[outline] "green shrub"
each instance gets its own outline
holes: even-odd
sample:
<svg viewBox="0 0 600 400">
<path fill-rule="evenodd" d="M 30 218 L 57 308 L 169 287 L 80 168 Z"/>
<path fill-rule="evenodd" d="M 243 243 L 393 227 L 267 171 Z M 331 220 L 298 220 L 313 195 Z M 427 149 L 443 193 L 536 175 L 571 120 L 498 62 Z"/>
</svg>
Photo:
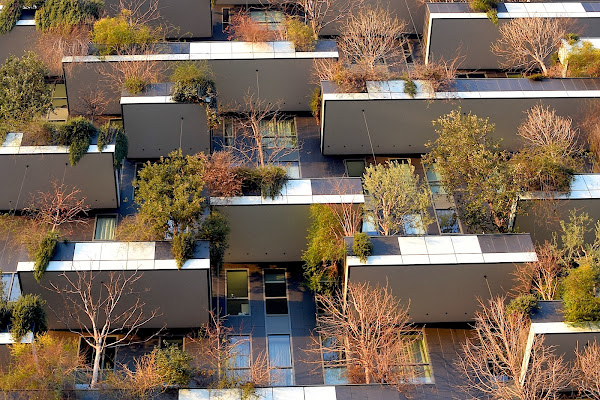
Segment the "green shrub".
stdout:
<svg viewBox="0 0 600 400">
<path fill-rule="evenodd" d="M 121 14 L 115 17 L 105 17 L 95 22 L 92 31 L 92 41 L 99 51 L 103 56 L 120 52 L 133 52 L 138 49 L 142 48 L 157 42 L 160 38 L 160 30 L 141 24 L 130 24 L 128 19 L 130 11 L 124 10 Z"/>
<path fill-rule="evenodd" d="M 76 165 L 82 157 L 86 154 L 91 143 L 92 138 L 96 135 L 97 131 L 91 122 L 82 117 L 76 117 L 71 119 L 67 122 L 59 126 L 55 129 L 53 141 L 55 144 L 69 146 L 69 156 L 71 165 Z"/>
<path fill-rule="evenodd" d="M 579 41 L 580 37 L 578 34 L 574 33 L 568 33 L 566 34 L 565 35 L 565 39 L 568 43 L 569 45 L 573 45 L 577 42 Z"/>
<path fill-rule="evenodd" d="M 126 157 L 128 153 L 128 139 L 125 133 L 122 129 L 117 129 L 115 136 L 115 142 L 114 165 L 117 170 L 121 167 L 123 161 Z"/>
<path fill-rule="evenodd" d="M 489 10 L 486 13 L 487 18 L 495 25 L 498 25 L 499 22 L 497 9 L 493 8 Z"/>
<path fill-rule="evenodd" d="M 3 3 L 3 7 L 0 11 L 0 35 L 6 34 L 11 31 L 16 24 L 20 18 L 24 4 L 22 0 L 5 0 Z"/>
<path fill-rule="evenodd" d="M 247 193 L 250 192 L 260 192 L 262 197 L 265 198 L 269 197 L 273 199 L 280 195 L 282 189 L 288 179 L 287 173 L 285 169 L 279 166 L 271 165 L 267 165 L 263 167 L 253 168 L 239 168 L 236 172 L 237 176 L 242 180 L 242 191 Z"/>
<path fill-rule="evenodd" d="M 576 77 L 591 77 L 595 78 L 600 77 L 600 49 L 595 49 L 590 41 L 583 41 L 581 47 L 573 49 L 568 56 L 568 68 L 569 76 Z"/>
<path fill-rule="evenodd" d="M 570 270 L 569 274 L 563 279 L 562 286 L 563 309 L 566 322 L 571 322 L 594 321 L 600 320 L 600 298 L 596 297 L 596 289 L 600 283 L 600 277 L 598 265 L 592 265 L 589 261 L 583 263 L 578 267 Z"/>
<path fill-rule="evenodd" d="M 128 139 L 123 130 L 119 127 L 113 126 L 107 123 L 101 127 L 98 136 L 97 143 L 99 151 L 102 152 L 107 145 L 114 142 L 115 146 L 114 159 L 114 166 L 117 170 L 122 164 L 122 162 L 127 155 L 128 151 Z"/>
<path fill-rule="evenodd" d="M 20 341 L 20 339 L 30 331 L 36 334 L 47 331 L 46 314 L 44 310 L 45 301 L 38 295 L 27 294 L 20 297 L 13 305 L 11 323 L 11 335 L 15 341 Z"/>
<path fill-rule="evenodd" d="M 35 15 L 36 25 L 39 30 L 44 31 L 52 29 L 70 29 L 75 26 L 85 23 L 90 23 L 100 17 L 100 14 L 104 7 L 104 2 L 100 0 L 46 0 L 41 8 L 36 11 Z"/>
<path fill-rule="evenodd" d="M 320 87 L 316 87 L 313 91 L 312 93 L 310 105 L 312 115 L 314 116 L 317 121 L 317 123 L 319 123 L 322 104 L 322 94 L 321 89 Z"/>
<path fill-rule="evenodd" d="M 498 1 L 496 0 L 470 0 L 469 3 L 470 6 L 473 11 L 486 13 L 491 10 L 497 8 L 497 5 Z"/>
<path fill-rule="evenodd" d="M 518 171 L 522 177 L 525 190 L 530 191 L 553 191 L 568 192 L 575 173 L 583 168 L 583 160 L 577 157 L 557 157 L 550 145 L 543 148 L 523 148 L 520 153 L 516 154 L 513 158 L 517 166 Z"/>
<path fill-rule="evenodd" d="M 294 44 L 296 51 L 307 52 L 314 50 L 316 41 L 314 33 L 310 26 L 307 25 L 295 17 L 287 17 L 284 22 L 288 40 Z"/>
<path fill-rule="evenodd" d="M 212 72 L 206 62 L 179 62 L 176 66 L 170 78 L 174 83 L 172 95 L 173 100 L 177 102 L 198 103 L 204 103 L 206 112 L 208 125 L 214 127 L 219 123 L 217 112 L 217 94 L 214 82 L 211 78 Z"/>
<path fill-rule="evenodd" d="M 354 255 L 358 257 L 362 263 L 366 263 L 368 258 L 372 254 L 373 246 L 370 237 L 365 233 L 357 233 L 354 237 L 352 249 Z"/>
<path fill-rule="evenodd" d="M 12 309 L 11 305 L 6 299 L 2 298 L 1 300 L 0 298 L 0 332 L 4 331 L 10 326 L 10 322 L 12 314 Z"/>
<path fill-rule="evenodd" d="M 191 378 L 192 372 L 191 364 L 192 358 L 189 354 L 175 345 L 164 348 L 155 348 L 153 351 L 155 358 L 158 371 L 165 379 L 164 384 L 169 385 L 187 386 Z"/>
<path fill-rule="evenodd" d="M 534 73 L 536 74 L 531 74 L 527 76 L 527 78 L 533 81 L 543 81 L 546 76 L 541 73 Z"/>
<path fill-rule="evenodd" d="M 124 87 L 129 94 L 136 95 L 141 93 L 144 89 L 148 83 L 147 81 L 142 78 L 138 76 L 130 76 L 125 79 L 123 83 Z"/>
<path fill-rule="evenodd" d="M 186 261 L 193 257 L 194 253 L 195 244 L 193 236 L 191 233 L 176 233 L 173 238 L 171 250 L 177 264 L 177 268 L 180 269 L 184 265 Z"/>
<path fill-rule="evenodd" d="M 274 200 L 278 195 L 279 196 L 284 186 L 288 179 L 287 172 L 284 168 L 273 165 L 268 165 L 260 168 L 261 180 L 260 188 L 262 197 L 265 198 L 269 197 Z"/>
<path fill-rule="evenodd" d="M 57 232 L 49 231 L 43 238 L 39 245 L 39 247 L 36 251 L 34 257 L 34 277 L 39 284 L 43 276 L 50 261 L 54 255 L 56 248 L 58 242 L 59 236 Z"/>
<path fill-rule="evenodd" d="M 528 315 L 534 311 L 539 308 L 538 303 L 538 298 L 533 294 L 521 294 L 515 298 L 510 301 L 506 308 L 507 314 L 511 314 L 516 312 Z"/>
<path fill-rule="evenodd" d="M 404 83 L 404 87 L 403 89 L 404 93 L 408 94 L 411 98 L 414 98 L 417 92 L 417 87 L 414 81 L 410 79 L 406 78 L 403 78 Z"/>
<path fill-rule="evenodd" d="M 346 246 L 342 240 L 340 240 L 343 235 L 342 227 L 330 207 L 324 204 L 312 204 L 310 207 L 310 218 L 311 224 L 309 228 L 307 239 L 307 248 L 302 255 L 304 274 L 308 288 L 316 292 L 323 293 L 330 293 L 333 289 L 332 278 L 335 274 L 338 267 L 346 254 Z"/>
<path fill-rule="evenodd" d="M 210 255 L 211 263 L 218 269 L 222 265 L 224 258 L 226 249 L 228 248 L 228 236 L 230 232 L 230 229 L 227 218 L 223 214 L 213 211 L 204 221 L 202 224 L 198 235 L 199 239 L 209 241 Z"/>
</svg>

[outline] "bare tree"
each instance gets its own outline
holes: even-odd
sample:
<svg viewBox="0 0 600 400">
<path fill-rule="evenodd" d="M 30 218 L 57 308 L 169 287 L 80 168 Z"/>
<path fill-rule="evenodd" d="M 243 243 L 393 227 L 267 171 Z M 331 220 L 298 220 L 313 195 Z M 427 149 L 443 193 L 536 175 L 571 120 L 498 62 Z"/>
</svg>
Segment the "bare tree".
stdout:
<svg viewBox="0 0 600 400">
<path fill-rule="evenodd" d="M 110 102 L 108 98 L 107 93 L 103 90 L 99 88 L 91 89 L 84 93 L 79 97 L 81 105 L 81 109 L 76 112 L 88 118 L 93 123 L 96 116 L 101 115 L 105 112 Z"/>
<path fill-rule="evenodd" d="M 100 366 L 101 358 L 107 348 L 122 346 L 131 343 L 139 328 L 158 316 L 158 308 L 148 313 L 145 309 L 145 304 L 140 298 L 140 292 L 135 289 L 136 284 L 143 275 L 137 271 L 127 271 L 106 273 L 90 271 L 77 271 L 68 273 L 64 272 L 59 275 L 59 279 L 51 283 L 47 289 L 61 296 L 64 301 L 64 308 L 51 310 L 57 318 L 71 332 L 76 334 L 94 350 L 94 357 L 90 387 L 96 387 L 100 379 Z M 107 337 L 116 334 L 120 335 L 113 343 L 107 343 Z"/>
<path fill-rule="evenodd" d="M 408 309 L 392 293 L 390 287 L 373 287 L 366 283 L 349 283 L 347 289 L 347 297 L 338 292 L 335 296 L 316 294 L 316 300 L 322 307 L 323 313 L 317 316 L 317 325 L 314 332 L 318 350 L 330 354 L 336 354 L 340 357 L 327 357 L 330 365 L 346 367 L 354 383 L 375 383 L 390 384 L 399 391 L 406 392 L 419 376 L 419 372 L 413 364 L 411 349 L 419 337 L 414 333 L 418 330 L 409 322 Z"/>
<path fill-rule="evenodd" d="M 369 6 L 361 8 L 357 13 L 351 13 L 341 29 L 341 33 L 338 43 L 339 49 L 350 62 L 355 63 L 357 67 L 366 72 L 371 73 L 385 65 L 383 68 L 389 67 L 405 61 L 403 46 L 405 44 L 406 22 L 392 16 L 389 10 L 378 5 L 374 7 Z"/>
<path fill-rule="evenodd" d="M 463 58 L 459 55 L 453 59 L 448 61 L 442 59 L 436 60 L 431 60 L 426 64 L 422 62 L 413 62 L 413 67 L 409 74 L 410 78 L 426 82 L 426 86 L 425 89 L 430 97 L 434 96 L 436 92 L 450 92 L 452 91 L 457 71 Z"/>
<path fill-rule="evenodd" d="M 86 215 L 90 208 L 85 202 L 85 197 L 80 196 L 81 191 L 75 187 L 70 188 L 66 185 L 53 181 L 52 183 L 53 189 L 47 192 L 39 192 L 33 199 L 29 207 L 23 209 L 32 216 L 36 222 L 50 226 L 52 231 L 56 231 L 61 225 L 72 224 L 87 223 Z"/>
<path fill-rule="evenodd" d="M 587 343 L 582 351 L 576 351 L 575 374 L 573 381 L 574 387 L 578 389 L 581 395 L 594 400 L 600 400 L 600 347 L 596 341 L 592 343 Z"/>
<path fill-rule="evenodd" d="M 206 167 L 204 173 L 204 179 L 209 190 L 209 195 L 217 197 L 233 197 L 239 195 L 241 192 L 242 183 L 241 178 L 237 176 L 234 160 L 231 151 L 220 151 L 212 153 L 210 156 L 201 155 L 206 161 Z"/>
<path fill-rule="evenodd" d="M 251 42 L 255 43 L 273 41 L 277 37 L 277 32 L 268 29 L 266 25 L 260 23 L 252 19 L 248 12 L 242 10 L 232 15 L 228 29 L 229 36 L 227 37 L 231 40 L 236 40 L 246 42 Z"/>
<path fill-rule="evenodd" d="M 554 154 L 556 158 L 569 157 L 581 149 L 578 139 L 578 130 L 572 126 L 572 119 L 567 117 L 562 117 L 556 114 L 555 110 L 547 106 L 537 105 L 527 111 L 527 119 L 518 127 L 518 133 L 525 141 L 528 146 L 553 148 L 558 152 Z"/>
<path fill-rule="evenodd" d="M 517 265 L 514 275 L 517 283 L 515 291 L 519 294 L 532 292 L 537 295 L 543 300 L 554 300 L 565 268 L 561 263 L 561 257 L 559 251 L 553 243 L 546 241 L 543 245 L 537 247 L 536 250 L 538 260 L 534 262 L 521 264 Z"/>
<path fill-rule="evenodd" d="M 500 26 L 500 39 L 490 47 L 492 52 L 501 58 L 500 65 L 505 68 L 529 71 L 540 68 L 545 76 L 548 72 L 547 61 L 551 54 L 557 51 L 561 44 L 561 40 L 565 35 L 570 26 L 566 18 L 544 18 L 533 17 L 529 18 L 516 18 L 507 23 Z"/>
<path fill-rule="evenodd" d="M 586 116 L 582 126 L 583 132 L 584 132 L 595 162 L 597 171 L 600 164 L 600 105 L 596 102 L 590 101 L 587 106 L 584 115 Z"/>
<path fill-rule="evenodd" d="M 237 334 L 232 327 L 225 325 L 226 317 L 217 315 L 214 311 L 209 311 L 210 321 L 202 326 L 199 337 L 190 339 L 194 346 L 195 361 L 203 379 L 202 385 L 221 388 L 229 388 L 245 386 L 268 386 L 273 376 L 273 368 L 269 367 L 268 356 L 264 350 L 251 355 L 247 364 L 243 365 L 236 364 L 236 357 L 240 352 L 242 346 L 251 348 L 248 341 L 251 340 L 246 336 L 238 336 L 235 341 L 231 338 Z"/>
<path fill-rule="evenodd" d="M 137 83 L 143 86 L 161 81 L 166 68 L 163 64 L 153 61 L 149 58 L 150 50 L 146 49 L 142 54 L 138 54 L 135 60 L 128 58 L 128 54 L 120 54 L 116 61 L 108 63 L 103 63 L 103 68 L 99 69 L 100 74 L 104 77 L 109 86 L 116 92 L 120 93 L 123 87 L 132 83 Z"/>
<path fill-rule="evenodd" d="M 314 38 L 317 40 L 322 29 L 330 25 L 336 25 L 342 22 L 363 4 L 363 0 L 346 0 L 342 1 L 334 0 L 270 0 L 271 3 L 282 7 L 292 6 L 292 11 L 304 15 L 305 21 L 311 28 L 314 33 Z"/>
<path fill-rule="evenodd" d="M 300 145 L 295 135 L 284 129 L 285 119 L 281 114 L 279 103 L 271 103 L 253 94 L 244 95 L 244 104 L 234 108 L 244 110 L 237 112 L 233 115 L 232 134 L 232 142 L 224 147 L 244 163 L 255 164 L 260 167 L 280 161 L 285 157 L 298 151 Z"/>
<path fill-rule="evenodd" d="M 528 347 L 528 337 L 530 322 L 528 316 L 520 312 L 507 313 L 505 305 L 506 297 L 500 296 L 484 302 L 480 301 L 481 309 L 476 312 L 473 336 L 462 345 L 462 351 L 456 363 L 457 368 L 463 375 L 464 383 L 460 388 L 472 399 L 487 397 L 502 400 L 538 400 L 555 399 L 558 392 L 567 386 L 569 377 L 567 368 L 561 357 L 557 357 L 551 348 L 544 346 L 542 337 L 534 337 L 530 347 Z"/>
</svg>

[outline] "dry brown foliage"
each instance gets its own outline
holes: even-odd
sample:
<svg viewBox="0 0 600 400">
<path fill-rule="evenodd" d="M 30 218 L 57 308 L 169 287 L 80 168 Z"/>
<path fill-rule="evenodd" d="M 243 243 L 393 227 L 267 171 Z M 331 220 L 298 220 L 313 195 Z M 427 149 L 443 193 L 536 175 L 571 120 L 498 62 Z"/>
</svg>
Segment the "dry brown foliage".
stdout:
<svg viewBox="0 0 600 400">
<path fill-rule="evenodd" d="M 364 74 L 372 74 L 383 65 L 389 67 L 405 61 L 403 46 L 406 41 L 405 35 L 407 26 L 406 22 L 392 16 L 389 10 L 378 5 L 374 7 L 369 6 L 361 8 L 357 13 L 350 14 L 341 29 L 341 33 L 338 42 L 338 46 L 345 59 L 357 70 Z"/>
<path fill-rule="evenodd" d="M 124 364 L 119 365 L 119 371 L 111 374 L 107 377 L 106 381 L 111 389 L 117 390 L 119 394 L 119 398 L 127 400 L 148 399 L 154 398 L 164 390 L 163 383 L 166 377 L 161 372 L 157 365 L 155 352 L 150 353 L 135 359 L 133 370 Z"/>
<path fill-rule="evenodd" d="M 202 380 L 201 385 L 213 388 L 232 388 L 246 386 L 268 386 L 273 378 L 274 369 L 269 366 L 268 356 L 264 350 L 250 355 L 250 361 L 249 372 L 247 376 L 236 375 L 231 371 L 235 366 L 236 351 L 239 346 L 247 344 L 249 339 L 244 339 L 233 342 L 229 338 L 237 333 L 232 327 L 224 325 L 226 317 L 219 317 L 215 311 L 209 311 L 210 322 L 203 325 L 198 337 L 189 339 L 192 344 L 195 366 L 200 372 Z"/>
<path fill-rule="evenodd" d="M 271 41 L 275 40 L 278 34 L 276 31 L 270 30 L 265 25 L 253 20 L 247 12 L 243 11 L 239 11 L 231 16 L 228 31 L 230 40 L 235 40 L 245 42 L 250 42 L 254 43 Z"/>
<path fill-rule="evenodd" d="M 242 183 L 241 179 L 237 176 L 236 172 L 237 168 L 234 167 L 234 160 L 231 151 L 219 151 L 213 153 L 209 156 L 204 156 L 206 164 L 204 175 L 204 179 L 209 191 L 209 196 L 214 197 L 233 197 L 241 194 Z"/>
<path fill-rule="evenodd" d="M 596 400 L 600 400 L 600 347 L 596 341 L 592 343 L 587 343 L 581 351 L 576 351 L 575 374 L 573 381 L 573 386 L 579 390 L 580 394 L 586 398 Z"/>
<path fill-rule="evenodd" d="M 451 92 L 453 88 L 453 84 L 456 77 L 456 73 L 462 59 L 458 56 L 450 61 L 443 60 L 433 61 L 433 60 L 426 64 L 421 62 L 417 62 L 413 63 L 413 68 L 410 74 L 410 79 L 419 80 L 426 82 L 425 89 L 430 97 L 434 96 L 436 92 Z"/>
<path fill-rule="evenodd" d="M 36 48 L 36 52 L 48 67 L 52 76 L 62 76 L 63 72 L 62 58 L 70 56 L 74 57 L 87 55 L 89 50 L 89 46 L 91 42 L 90 35 L 91 28 L 87 25 L 80 25 L 69 31 L 57 30 L 53 30 L 40 34 L 37 40 Z M 73 63 L 66 63 L 65 68 L 72 67 Z"/>
<path fill-rule="evenodd" d="M 371 286 L 367 283 L 349 283 L 347 289 L 347 298 L 341 292 L 333 296 L 316 294 L 316 302 L 322 305 L 323 313 L 317 316 L 317 325 L 314 331 L 315 336 L 316 351 L 323 352 L 322 339 L 331 339 L 325 350 L 329 353 L 336 353 L 340 355 L 337 360 L 328 361 L 331 365 L 346 366 L 353 383 L 383 383 L 391 385 L 400 392 L 407 392 L 418 377 L 418 371 L 412 366 L 411 347 L 418 337 L 414 335 L 416 328 L 409 322 L 408 309 L 392 293 L 389 287 Z"/>
<path fill-rule="evenodd" d="M 136 283 L 143 275 L 137 271 L 124 271 L 120 272 L 112 271 L 108 274 L 104 274 L 94 271 L 78 271 L 59 274 L 59 279 L 49 283 L 48 290 L 61 296 L 63 300 L 63 306 L 58 309 L 50 308 L 59 322 L 64 324 L 67 330 L 77 335 L 89 345 L 94 351 L 94 357 L 90 387 L 98 387 L 101 372 L 100 367 L 101 356 L 106 348 L 116 347 L 131 344 L 139 328 L 158 316 L 158 308 L 151 311 L 145 310 L 146 304 L 140 299 L 140 293 L 136 287 Z M 109 344 L 106 341 L 107 336 L 119 334 L 115 341 Z M 145 340 L 149 340 L 154 336 L 150 336 Z"/>
<path fill-rule="evenodd" d="M 538 295 L 541 300 L 554 300 L 560 283 L 560 279 L 564 271 L 564 267 L 561 263 L 561 256 L 559 251 L 553 243 L 547 241 L 536 248 L 538 261 L 527 263 L 517 265 L 514 275 L 516 282 L 515 290 L 516 294 L 531 293 Z"/>
<path fill-rule="evenodd" d="M 74 110 L 74 114 L 82 115 L 90 119 L 93 124 L 95 117 L 103 114 L 106 110 L 110 102 L 107 93 L 103 90 L 99 88 L 94 89 L 90 89 L 79 96 L 81 110 Z"/>
<path fill-rule="evenodd" d="M 537 105 L 527 111 L 527 119 L 518 127 L 518 135 L 524 139 L 526 146 L 531 147 L 543 147 L 555 149 L 556 151 L 554 155 L 557 158 L 569 157 L 582 149 L 578 141 L 578 130 L 572 126 L 572 119 L 567 117 L 562 117 L 556 114 L 556 111 L 548 106 Z"/>
<path fill-rule="evenodd" d="M 552 348 L 543 345 L 543 338 L 536 336 L 533 340 L 531 348 L 527 346 L 530 322 L 528 316 L 520 312 L 506 313 L 506 297 L 500 296 L 491 299 L 486 302 L 480 301 L 481 309 L 476 312 L 473 335 L 462 346 L 462 350 L 456 363 L 457 369 L 461 372 L 464 383 L 459 387 L 471 399 L 486 397 L 502 400 L 545 400 L 556 399 L 557 394 L 568 386 L 569 372 L 561 357 L 557 357 Z M 522 365 L 526 365 L 526 372 L 522 375 Z"/>
<path fill-rule="evenodd" d="M 139 54 L 135 62 L 126 58 L 127 54 L 118 54 L 119 58 L 115 62 L 103 63 L 103 68 L 99 68 L 99 72 L 104 78 L 108 85 L 120 93 L 126 82 L 130 80 L 136 80 L 146 85 L 163 81 L 163 77 L 166 70 L 166 64 L 156 62 L 149 59 L 150 50 L 148 48 L 144 54 Z"/>
<path fill-rule="evenodd" d="M 595 164 L 594 168 L 597 173 L 600 169 L 600 103 L 590 101 L 585 111 L 585 119 L 582 124 L 582 128 L 584 132 L 591 152 L 592 152 Z"/>
<path fill-rule="evenodd" d="M 557 51 L 561 44 L 561 40 L 568 31 L 571 25 L 566 18 L 542 18 L 533 17 L 529 18 L 516 18 L 507 23 L 500 26 L 500 37 L 496 43 L 492 44 L 491 49 L 493 53 L 501 58 L 500 65 L 504 68 L 526 71 L 530 71 L 538 68 L 542 70 L 543 74 L 547 76 L 548 70 L 546 63 L 551 54 Z"/>
<path fill-rule="evenodd" d="M 321 81 L 331 81 L 335 83 L 343 93 L 357 93 L 366 92 L 366 81 L 380 81 L 389 79 L 390 75 L 385 67 L 381 68 L 376 68 L 366 71 L 360 68 L 347 67 L 343 62 L 330 59 L 315 59 L 313 64 L 314 68 L 315 83 L 320 84 Z"/>
<path fill-rule="evenodd" d="M 53 188 L 47 192 L 39 192 L 33 198 L 29 206 L 23 209 L 37 222 L 49 226 L 52 232 L 56 230 L 62 225 L 69 224 L 86 224 L 88 221 L 86 217 L 90 207 L 85 203 L 86 198 L 81 196 L 81 191 L 75 187 L 68 187 L 67 185 L 52 181 Z"/>
</svg>

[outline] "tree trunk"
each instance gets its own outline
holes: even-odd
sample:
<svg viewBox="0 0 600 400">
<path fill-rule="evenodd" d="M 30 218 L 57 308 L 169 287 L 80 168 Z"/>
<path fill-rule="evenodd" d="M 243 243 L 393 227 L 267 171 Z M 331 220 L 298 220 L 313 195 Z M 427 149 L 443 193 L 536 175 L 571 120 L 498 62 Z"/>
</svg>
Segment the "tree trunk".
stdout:
<svg viewBox="0 0 600 400">
<path fill-rule="evenodd" d="M 98 385 L 99 379 L 100 367 L 102 343 L 102 339 L 100 339 L 97 344 L 95 350 L 95 354 L 94 358 L 92 378 L 91 382 L 90 387 L 94 388 Z"/>
<path fill-rule="evenodd" d="M 547 76 L 547 69 L 544 62 L 540 61 L 540 65 L 542 69 L 544 77 L 545 76 Z"/>
</svg>

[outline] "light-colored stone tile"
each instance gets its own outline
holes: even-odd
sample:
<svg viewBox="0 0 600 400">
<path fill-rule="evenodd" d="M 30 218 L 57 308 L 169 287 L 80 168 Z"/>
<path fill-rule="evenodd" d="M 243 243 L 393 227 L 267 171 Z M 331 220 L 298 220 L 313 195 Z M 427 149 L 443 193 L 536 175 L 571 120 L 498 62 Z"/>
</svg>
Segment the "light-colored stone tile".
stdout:
<svg viewBox="0 0 600 400">
<path fill-rule="evenodd" d="M 178 393 L 178 400 L 210 400 L 210 394 L 208 389 L 180 389 Z"/>
<path fill-rule="evenodd" d="M 126 264 L 126 269 L 129 270 L 153 270 L 154 268 L 154 260 L 129 260 Z"/>
<path fill-rule="evenodd" d="M 455 264 L 457 263 L 457 259 L 455 254 L 431 254 L 429 255 L 430 263 L 433 264 L 438 264 L 442 265 L 447 264 Z"/>
<path fill-rule="evenodd" d="M 428 255 L 404 255 L 402 256 L 403 264 L 407 265 L 428 264 L 430 264 L 430 260 Z"/>
<path fill-rule="evenodd" d="M 458 253 L 460 254 L 456 254 L 457 263 L 462 264 L 484 263 L 484 261 L 483 254 L 462 254 Z"/>
<path fill-rule="evenodd" d="M 336 400 L 336 391 L 334 386 L 317 386 L 313 387 L 304 387 L 305 400 Z"/>
<path fill-rule="evenodd" d="M 453 247 L 455 253 L 481 253 L 481 248 L 477 236 L 473 235 L 462 235 L 460 236 L 452 236 L 451 238 Z"/>
<path fill-rule="evenodd" d="M 273 387 L 273 400 L 305 400 L 303 387 Z"/>
<path fill-rule="evenodd" d="M 153 260 L 155 256 L 155 242 L 130 242 L 128 250 L 128 260 Z"/>
<path fill-rule="evenodd" d="M 76 261 L 81 261 L 100 260 L 102 245 L 101 241 L 96 243 L 76 243 L 75 246 L 73 260 Z"/>
<path fill-rule="evenodd" d="M 409 236 L 405 237 L 398 237 L 400 252 L 403 255 L 413 255 L 417 254 L 420 255 L 424 255 L 428 254 L 428 253 L 424 237 L 416 236 Z"/>
<path fill-rule="evenodd" d="M 454 250 L 451 237 L 447 236 L 426 236 L 425 240 L 429 254 L 450 254 L 454 253 Z"/>
<path fill-rule="evenodd" d="M 101 244 L 101 251 L 100 260 L 127 260 L 128 256 L 128 250 L 129 244 L 125 242 L 106 242 Z"/>
<path fill-rule="evenodd" d="M 312 195 L 312 190 L 311 181 L 308 179 L 296 179 L 294 180 L 290 180 L 286 183 L 285 188 L 285 194 L 289 196 L 304 195 Z"/>
</svg>

